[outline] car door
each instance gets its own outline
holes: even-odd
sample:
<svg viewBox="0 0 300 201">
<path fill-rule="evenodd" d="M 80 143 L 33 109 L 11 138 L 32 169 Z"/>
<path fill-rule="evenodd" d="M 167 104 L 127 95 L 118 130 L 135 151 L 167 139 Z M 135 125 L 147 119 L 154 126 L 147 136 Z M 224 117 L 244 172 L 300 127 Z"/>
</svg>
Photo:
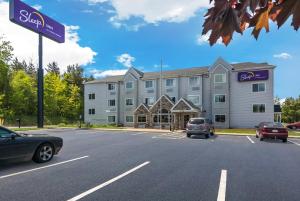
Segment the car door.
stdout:
<svg viewBox="0 0 300 201">
<path fill-rule="evenodd" d="M 16 134 L 10 131 L 3 128 L 0 128 L 0 159 L 3 160 L 17 158 L 21 158 L 27 156 L 28 156 L 29 152 L 28 152 L 26 143 L 23 143 L 23 137 Z"/>
</svg>

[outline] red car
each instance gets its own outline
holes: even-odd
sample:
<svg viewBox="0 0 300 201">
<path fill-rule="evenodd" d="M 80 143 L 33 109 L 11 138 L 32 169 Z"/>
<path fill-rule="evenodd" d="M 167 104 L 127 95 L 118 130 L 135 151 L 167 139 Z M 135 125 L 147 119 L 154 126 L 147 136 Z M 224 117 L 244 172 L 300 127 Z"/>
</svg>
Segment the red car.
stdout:
<svg viewBox="0 0 300 201">
<path fill-rule="evenodd" d="M 300 129 L 300 122 L 296 122 L 294 123 L 288 124 L 286 127 L 290 129 L 297 130 L 295 129 Z"/>
<path fill-rule="evenodd" d="M 257 130 L 256 131 L 256 138 L 260 138 L 260 141 L 263 141 L 265 138 L 280 139 L 284 142 L 287 142 L 288 135 L 288 131 L 281 123 L 267 122 L 263 122 L 256 126 Z"/>
</svg>

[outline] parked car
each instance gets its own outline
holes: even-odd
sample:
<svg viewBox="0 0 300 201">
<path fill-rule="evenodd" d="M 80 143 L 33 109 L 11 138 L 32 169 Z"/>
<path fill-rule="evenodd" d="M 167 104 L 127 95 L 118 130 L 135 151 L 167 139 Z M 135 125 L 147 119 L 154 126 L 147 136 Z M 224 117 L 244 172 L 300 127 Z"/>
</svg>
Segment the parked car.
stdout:
<svg viewBox="0 0 300 201">
<path fill-rule="evenodd" d="M 54 137 L 46 135 L 40 134 L 36 135 L 24 134 L 17 133 L 10 130 L 6 128 L 0 126 L 0 161 L 7 160 L 32 160 L 38 163 L 42 163 L 50 161 L 54 155 L 58 154 L 61 149 L 63 145 L 63 139 L 58 137 Z"/>
<path fill-rule="evenodd" d="M 297 122 L 293 123 L 286 125 L 287 128 L 295 130 L 298 129 L 300 129 L 300 122 Z"/>
<path fill-rule="evenodd" d="M 256 131 L 256 138 L 260 138 L 260 141 L 263 141 L 265 138 L 280 139 L 284 142 L 287 142 L 288 135 L 288 131 L 281 123 L 267 122 L 263 122 L 256 126 L 257 130 Z"/>
<path fill-rule="evenodd" d="M 187 137 L 191 137 L 191 135 L 203 135 L 206 137 L 204 138 L 209 138 L 210 134 L 213 135 L 214 133 L 214 128 L 212 123 L 209 119 L 203 118 L 191 118 L 188 122 L 186 128 L 186 133 Z"/>
</svg>

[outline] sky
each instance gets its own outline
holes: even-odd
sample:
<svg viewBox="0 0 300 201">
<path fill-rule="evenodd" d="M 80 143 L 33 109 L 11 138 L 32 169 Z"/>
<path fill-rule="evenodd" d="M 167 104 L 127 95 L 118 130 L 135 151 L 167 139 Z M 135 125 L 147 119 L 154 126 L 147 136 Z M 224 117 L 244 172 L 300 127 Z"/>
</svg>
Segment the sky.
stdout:
<svg viewBox="0 0 300 201">
<path fill-rule="evenodd" d="M 268 34 L 263 30 L 257 42 L 251 35 L 251 30 L 246 31 L 243 35 L 234 34 L 233 40 L 227 47 L 220 42 L 212 47 L 207 43 L 208 36 L 201 36 L 205 13 L 209 7 L 209 0 L 86 0 L 25 0 L 24 2 L 34 7 L 43 13 L 62 23 L 66 26 L 66 42 L 62 45 L 44 38 L 44 64 L 57 60 L 60 69 L 64 71 L 67 65 L 76 64 L 82 65 L 86 76 L 93 75 L 97 78 L 106 76 L 124 74 L 132 66 L 143 71 L 159 71 L 161 59 L 165 70 L 212 65 L 217 58 L 221 57 L 230 63 L 245 62 L 267 62 L 276 66 L 274 95 L 283 99 L 287 97 L 298 97 L 300 93 L 300 31 L 296 32 L 290 25 L 291 20 L 278 30 L 276 24 L 271 22 L 271 30 Z M 38 35 L 12 23 L 8 19 L 8 1 L 0 0 L 0 34 L 7 40 L 11 41 L 14 48 L 14 53 L 16 57 L 37 63 Z"/>
</svg>

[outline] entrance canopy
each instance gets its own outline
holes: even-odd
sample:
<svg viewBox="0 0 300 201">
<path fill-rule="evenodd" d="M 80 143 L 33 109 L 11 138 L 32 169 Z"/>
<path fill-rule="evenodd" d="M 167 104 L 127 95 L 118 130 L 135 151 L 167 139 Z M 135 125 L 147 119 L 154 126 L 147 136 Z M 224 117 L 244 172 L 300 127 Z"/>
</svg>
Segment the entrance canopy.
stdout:
<svg viewBox="0 0 300 201">
<path fill-rule="evenodd" d="M 182 98 L 171 108 L 171 112 L 174 113 L 197 113 L 201 112 L 201 109 L 193 104 L 193 103 L 183 98 Z"/>
</svg>

